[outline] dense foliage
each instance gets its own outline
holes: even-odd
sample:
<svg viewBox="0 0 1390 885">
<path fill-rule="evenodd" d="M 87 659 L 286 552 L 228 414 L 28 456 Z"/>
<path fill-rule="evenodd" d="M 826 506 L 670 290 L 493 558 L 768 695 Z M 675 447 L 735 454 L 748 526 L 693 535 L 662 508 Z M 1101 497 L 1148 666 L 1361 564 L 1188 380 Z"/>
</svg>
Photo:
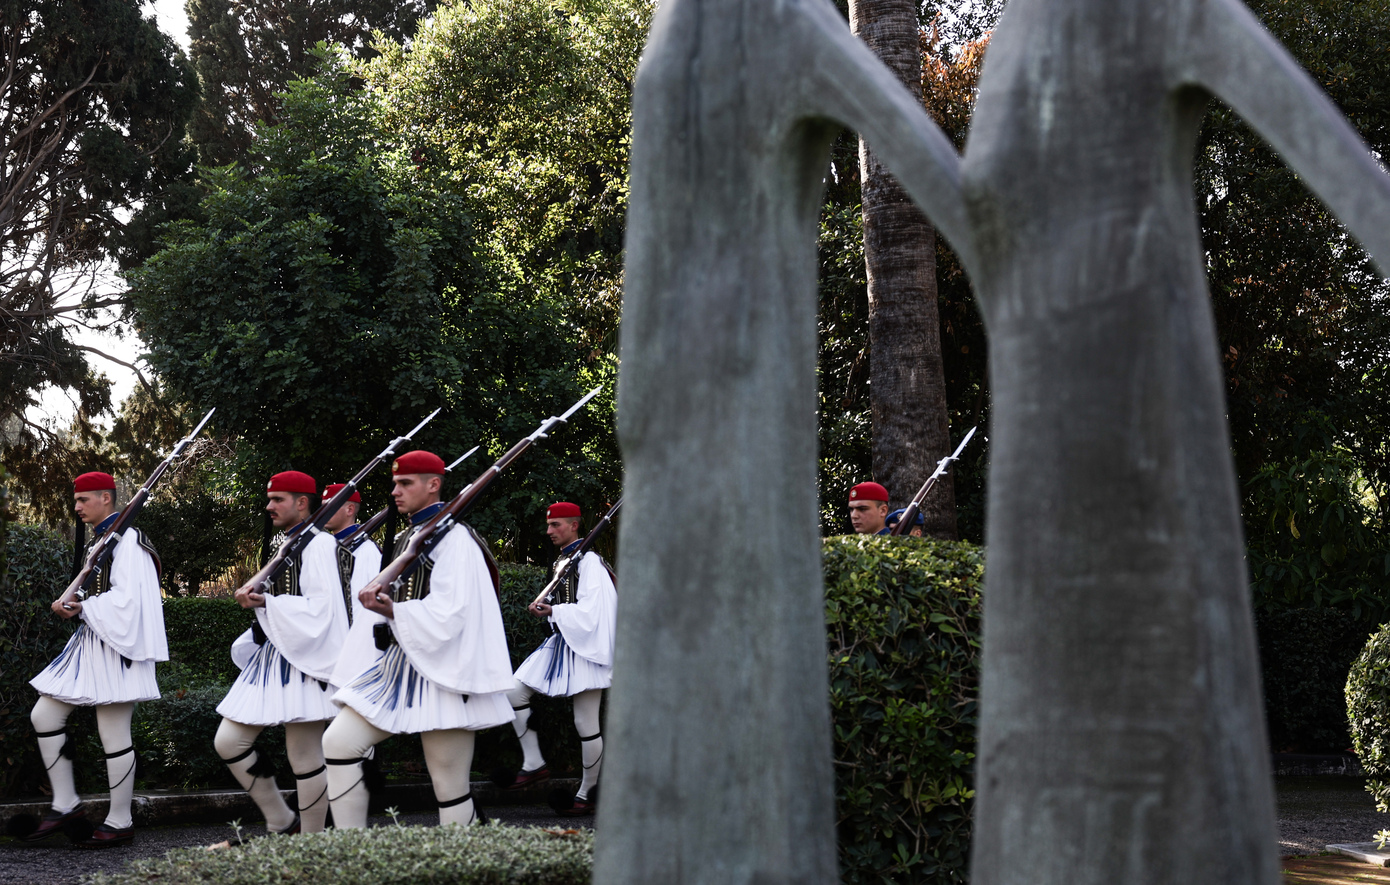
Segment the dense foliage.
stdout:
<svg viewBox="0 0 1390 885">
<path fill-rule="evenodd" d="M 901 538 L 846 536 L 827 539 L 823 548 L 836 767 L 836 795 L 842 881 L 849 883 L 964 883 L 969 852 L 979 671 L 982 553 L 970 543 Z"/>
<path fill-rule="evenodd" d="M 49 607 L 66 586 L 69 572 L 69 549 L 59 536 L 37 526 L 9 526 L 5 554 L 9 580 L 0 586 L 0 763 L 0 796 L 36 792 L 44 771 L 28 714 L 38 696 L 27 683 L 61 651 L 73 631 L 71 625 L 55 616 Z"/>
<path fill-rule="evenodd" d="M 1374 798 L 1380 812 L 1390 812 L 1390 625 L 1385 625 L 1372 635 L 1351 667 L 1345 686 L 1346 709 L 1354 751 L 1369 778 L 1366 787 Z"/>
<path fill-rule="evenodd" d="M 48 518 L 58 514 L 46 505 L 69 476 L 65 471 L 74 449 L 91 449 L 94 416 L 110 407 L 109 385 L 88 363 L 92 345 L 74 340 L 78 327 L 106 324 L 112 315 L 96 311 L 121 305 L 120 297 L 101 294 L 113 259 L 127 265 L 150 254 L 152 226 L 194 200 L 186 179 L 193 158 L 183 143 L 183 131 L 197 95 L 191 69 L 178 47 L 128 0 L 3 0 L 0 5 L 0 107 L 0 271 L 0 420 L 7 428 L 2 460 L 14 475 L 16 488 L 38 503 Z M 76 432 L 64 433 L 26 414 L 46 385 L 64 389 L 77 407 Z"/>
<path fill-rule="evenodd" d="M 204 221 L 188 221 L 170 230 L 167 248 L 130 277 L 139 330 L 151 348 L 151 360 L 177 399 L 218 405 L 217 432 L 237 437 L 241 486 L 254 490 L 267 472 L 292 467 L 322 478 L 349 476 L 387 441 L 437 406 L 445 410 L 414 442 L 447 455 L 477 443 L 494 457 L 597 383 L 610 389 L 497 482 L 471 520 L 513 558 L 546 554 L 539 511 L 558 496 L 595 509 L 612 496 L 619 472 L 611 424 L 624 159 L 627 114 L 609 99 L 619 83 L 593 99 L 595 77 L 625 58 L 610 42 L 626 40 L 633 67 L 640 38 L 600 30 L 583 16 L 609 16 L 608 6 L 563 17 L 536 0 L 498 0 L 443 12 L 405 48 L 384 43 L 381 58 L 355 73 L 372 79 L 372 89 L 360 90 L 340 57 L 324 52 L 320 76 L 293 84 L 282 97 L 281 124 L 262 133 L 243 167 L 209 172 Z M 368 483 L 369 497 L 382 501 L 389 479 L 383 472 Z M 564 129 L 589 139 L 554 140 Z M 585 153 L 600 142 L 601 163 Z M 430 118 L 447 111 L 447 128 Z"/>
<path fill-rule="evenodd" d="M 368 885 L 481 885 L 485 883 L 524 882 L 533 885 L 587 885 L 591 878 L 593 835 L 590 831 L 559 833 L 538 828 L 521 828 L 493 824 L 468 827 L 385 827 L 362 830 L 331 830 L 318 834 L 257 839 L 227 850 L 175 849 L 162 858 L 135 861 L 121 874 L 98 873 L 90 880 L 93 885 L 134 885 L 155 880 L 170 885 L 216 882 L 222 885 L 317 885 L 331 869 L 334 881 Z"/>
</svg>

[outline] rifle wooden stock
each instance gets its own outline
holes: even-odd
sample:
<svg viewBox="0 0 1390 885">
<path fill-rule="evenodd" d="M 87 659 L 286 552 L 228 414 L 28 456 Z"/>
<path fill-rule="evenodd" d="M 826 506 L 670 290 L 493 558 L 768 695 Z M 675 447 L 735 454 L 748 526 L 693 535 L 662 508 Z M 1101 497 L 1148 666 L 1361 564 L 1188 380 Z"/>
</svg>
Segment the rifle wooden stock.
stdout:
<svg viewBox="0 0 1390 885">
<path fill-rule="evenodd" d="M 590 550 L 601 532 L 611 521 L 622 504 L 621 496 L 618 500 L 589 532 L 564 567 L 562 567 L 531 604 L 533 606 L 544 602 L 578 565 L 583 556 Z"/>
<path fill-rule="evenodd" d="M 394 455 L 397 448 L 403 443 L 408 441 L 442 410 L 438 408 L 404 436 L 394 438 L 383 451 L 376 456 L 342 487 L 329 501 L 323 502 L 310 518 L 293 531 L 272 557 L 237 592 L 266 592 L 278 576 L 286 569 L 291 558 L 299 554 L 318 533 L 324 531 L 326 525 L 348 500 L 368 474 L 386 460 Z"/>
<path fill-rule="evenodd" d="M 922 504 L 935 486 L 941 476 L 945 475 L 951 463 L 959 458 L 964 449 L 974 435 L 976 428 L 972 427 L 962 440 L 954 452 L 941 460 L 934 471 L 901 514 L 897 523 L 890 531 L 890 536 L 900 536 L 909 532 L 919 513 Z"/>
<path fill-rule="evenodd" d="M 445 532 L 461 519 L 501 471 L 557 425 L 563 423 L 598 393 L 602 388 L 597 386 L 560 416 L 548 418 L 530 435 L 521 439 L 431 518 L 421 525 L 411 537 L 406 548 L 363 588 L 363 592 L 379 593 L 389 587 L 393 597 L 402 582 L 418 568 L 420 557 L 429 553 L 442 539 Z"/>
<path fill-rule="evenodd" d="M 152 490 L 173 462 L 178 458 L 206 424 L 215 411 L 215 406 L 200 421 L 189 435 L 178 442 L 171 451 L 157 466 L 142 486 L 131 498 L 105 533 L 95 540 L 83 566 L 60 596 L 59 601 L 65 609 L 85 592 L 102 562 L 113 555 L 115 546 L 124 531 L 132 524 L 149 497 Z"/>
</svg>

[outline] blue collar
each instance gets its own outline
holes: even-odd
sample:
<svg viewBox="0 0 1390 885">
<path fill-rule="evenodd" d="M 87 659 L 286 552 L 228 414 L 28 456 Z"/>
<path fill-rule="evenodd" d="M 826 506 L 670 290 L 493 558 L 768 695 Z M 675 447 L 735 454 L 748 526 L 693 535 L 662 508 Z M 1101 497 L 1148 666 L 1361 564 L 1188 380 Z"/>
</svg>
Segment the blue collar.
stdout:
<svg viewBox="0 0 1390 885">
<path fill-rule="evenodd" d="M 345 540 L 361 528 L 359 524 L 354 523 L 335 533 L 335 538 L 339 541 Z"/>
<path fill-rule="evenodd" d="M 885 526 L 885 528 L 874 534 L 878 536 L 882 536 L 891 534 L 892 528 Z"/>
<path fill-rule="evenodd" d="M 568 554 L 572 552 L 581 544 L 583 539 L 578 539 L 562 548 L 561 553 L 564 554 Z"/>
<path fill-rule="evenodd" d="M 444 502 L 440 501 L 432 504 L 411 515 L 410 519 L 412 526 L 418 525 L 426 521 L 442 510 L 444 506 Z"/>
<path fill-rule="evenodd" d="M 93 529 L 93 537 L 99 535 L 109 529 L 119 516 L 121 511 L 115 511 L 107 517 Z"/>
</svg>

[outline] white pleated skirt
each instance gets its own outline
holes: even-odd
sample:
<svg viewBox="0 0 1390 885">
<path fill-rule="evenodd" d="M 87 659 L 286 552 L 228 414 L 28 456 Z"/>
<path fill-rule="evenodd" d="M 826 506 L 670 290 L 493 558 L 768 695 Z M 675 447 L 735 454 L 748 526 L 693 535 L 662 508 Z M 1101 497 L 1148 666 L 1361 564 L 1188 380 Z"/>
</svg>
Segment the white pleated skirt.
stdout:
<svg viewBox="0 0 1390 885">
<path fill-rule="evenodd" d="M 223 717 L 242 724 L 265 726 L 289 723 L 331 720 L 338 710 L 331 702 L 333 687 L 303 673 L 286 660 L 271 641 L 267 641 L 256 650 L 216 710 Z"/>
<path fill-rule="evenodd" d="M 396 734 L 448 729 L 482 730 L 511 722 L 515 718 L 506 691 L 465 695 L 440 687 L 419 673 L 411 664 L 399 645 L 392 645 L 377 661 L 358 675 L 333 696 L 334 703 L 352 708 L 376 728 Z"/>
<path fill-rule="evenodd" d="M 514 675 L 520 682 L 543 694 L 553 697 L 569 697 L 589 690 L 609 688 L 612 682 L 612 666 L 598 664 L 577 655 L 565 642 L 561 633 L 553 634 L 521 664 Z"/>
<path fill-rule="evenodd" d="M 153 700 L 160 697 L 153 661 L 126 661 L 82 621 L 62 652 L 29 683 L 40 693 L 72 705 L 85 706 Z"/>
</svg>

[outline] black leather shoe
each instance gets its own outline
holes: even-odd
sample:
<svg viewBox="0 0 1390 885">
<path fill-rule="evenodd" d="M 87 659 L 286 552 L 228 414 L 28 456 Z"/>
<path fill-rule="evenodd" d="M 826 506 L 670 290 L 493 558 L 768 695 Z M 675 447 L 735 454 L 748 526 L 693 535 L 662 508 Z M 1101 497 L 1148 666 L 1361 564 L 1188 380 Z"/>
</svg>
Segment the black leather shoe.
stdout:
<svg viewBox="0 0 1390 885">
<path fill-rule="evenodd" d="M 85 818 L 85 806 L 80 804 L 67 813 L 62 813 L 51 810 L 47 813 L 34 831 L 20 837 L 22 841 L 29 842 L 41 841 L 63 830 L 65 825 L 71 822 Z"/>
<path fill-rule="evenodd" d="M 118 829 L 103 823 L 95 828 L 91 836 L 77 843 L 79 847 L 91 849 L 103 849 L 132 843 L 134 838 L 134 826 Z"/>
<path fill-rule="evenodd" d="M 301 831 L 301 817 L 297 812 L 294 819 L 289 826 L 284 829 L 279 831 L 274 832 L 278 835 L 298 835 Z"/>
</svg>

